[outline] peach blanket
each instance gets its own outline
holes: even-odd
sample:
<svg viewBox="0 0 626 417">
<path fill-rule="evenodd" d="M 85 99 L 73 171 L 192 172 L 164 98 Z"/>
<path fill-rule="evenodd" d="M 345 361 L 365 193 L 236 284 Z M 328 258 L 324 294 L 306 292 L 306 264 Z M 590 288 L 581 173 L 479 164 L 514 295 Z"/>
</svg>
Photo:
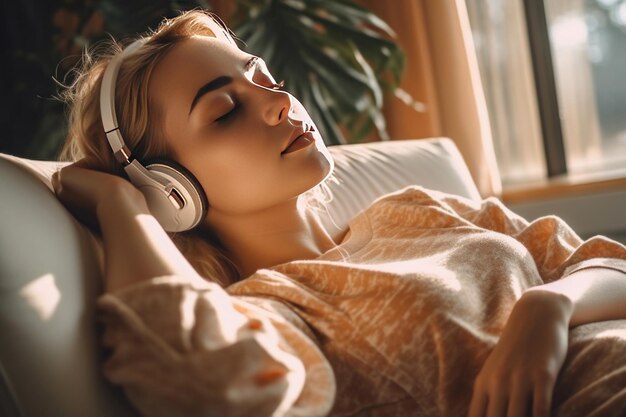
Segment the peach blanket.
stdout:
<svg viewBox="0 0 626 417">
<path fill-rule="evenodd" d="M 602 236 L 583 241 L 560 219 L 550 216 L 529 223 L 492 198 L 478 203 L 455 196 L 412 186 L 380 198 L 351 221 L 349 232 L 341 245 L 316 259 L 291 262 L 258 271 L 253 275 L 225 289 L 198 277 L 162 276 L 100 298 L 98 304 L 106 324 L 105 342 L 113 351 L 104 368 L 108 379 L 122 386 L 130 400 L 145 416 L 425 416 L 466 416 L 474 378 L 497 341 L 514 303 L 526 288 L 558 279 L 583 268 L 612 268 L 626 273 L 626 247 Z M 553 416 L 626 416 L 626 319 L 578 326 L 570 331 L 570 348 L 556 387 Z"/>
</svg>

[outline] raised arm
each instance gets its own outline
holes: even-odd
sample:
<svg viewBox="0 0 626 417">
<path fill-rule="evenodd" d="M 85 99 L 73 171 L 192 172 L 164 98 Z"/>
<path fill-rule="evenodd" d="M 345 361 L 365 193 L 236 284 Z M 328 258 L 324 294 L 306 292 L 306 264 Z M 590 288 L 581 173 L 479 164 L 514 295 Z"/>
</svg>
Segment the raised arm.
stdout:
<svg viewBox="0 0 626 417">
<path fill-rule="evenodd" d="M 74 215 L 92 228 L 96 228 L 102 234 L 104 250 L 106 254 L 105 273 L 105 288 L 107 292 L 113 292 L 127 286 L 159 276 L 170 275 L 179 275 L 191 278 L 197 276 L 196 272 L 174 245 L 165 232 L 150 214 L 145 200 L 142 194 L 128 182 L 121 178 L 75 167 L 68 167 L 53 176 L 52 183 L 59 198 Z"/>
<path fill-rule="evenodd" d="M 227 416 L 285 416 L 294 414 L 304 416 L 326 415 L 332 405 L 334 394 L 334 381 L 331 368 L 315 344 L 292 324 L 277 313 L 256 307 L 253 303 L 230 297 L 221 287 L 200 277 L 178 250 L 148 210 L 142 194 L 121 178 L 76 167 L 67 167 L 52 179 L 58 197 L 75 216 L 101 232 L 105 253 L 105 295 L 97 302 L 105 324 L 104 342 L 113 349 L 104 371 L 111 381 L 122 386 L 130 400 L 146 416 L 220 415 Z"/>
</svg>

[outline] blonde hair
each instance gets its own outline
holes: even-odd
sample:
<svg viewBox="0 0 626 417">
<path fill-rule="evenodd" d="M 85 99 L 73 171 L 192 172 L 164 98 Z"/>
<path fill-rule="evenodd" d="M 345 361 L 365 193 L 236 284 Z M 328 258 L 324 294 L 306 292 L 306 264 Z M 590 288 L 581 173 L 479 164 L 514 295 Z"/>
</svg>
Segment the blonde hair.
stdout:
<svg viewBox="0 0 626 417">
<path fill-rule="evenodd" d="M 143 36 L 147 40 L 140 50 L 125 59 L 121 66 L 116 85 L 115 105 L 119 123 L 127 146 L 139 160 L 169 156 L 159 121 L 161 109 L 149 99 L 148 86 L 152 72 L 163 57 L 179 42 L 195 35 L 216 37 L 237 45 L 230 32 L 215 15 L 203 11 L 193 10 L 171 19 L 165 19 L 156 30 Z M 114 157 L 103 130 L 99 101 L 100 88 L 105 68 L 113 57 L 123 49 L 116 42 L 109 42 L 84 52 L 81 64 L 73 72 L 75 80 L 60 94 L 69 107 L 69 124 L 67 137 L 58 159 L 65 161 L 74 161 L 83 159 L 88 168 L 126 177 L 124 170 Z M 217 237 L 210 232 L 197 229 L 192 231 L 170 235 L 173 241 L 197 271 L 206 278 L 226 286 L 240 279 L 239 271 L 226 255 Z"/>
</svg>

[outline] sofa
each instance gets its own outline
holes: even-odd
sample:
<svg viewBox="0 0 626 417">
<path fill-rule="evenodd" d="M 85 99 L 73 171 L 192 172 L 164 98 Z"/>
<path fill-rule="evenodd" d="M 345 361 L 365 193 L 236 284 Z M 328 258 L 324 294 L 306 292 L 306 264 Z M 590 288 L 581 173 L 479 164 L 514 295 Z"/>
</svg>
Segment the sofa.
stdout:
<svg viewBox="0 0 626 417">
<path fill-rule="evenodd" d="M 0 241 L 0 417 L 123 417 L 136 415 L 125 399 L 120 389 L 108 383 L 99 371 L 105 353 L 99 345 L 99 327 L 94 309 L 95 301 L 102 289 L 101 281 L 103 256 L 98 240 L 65 209 L 54 196 L 50 183 L 50 175 L 66 163 L 53 161 L 36 161 L 0 153 L 0 210 L 1 226 Z M 480 195 L 455 144 L 447 137 L 336 146 L 329 148 L 337 164 L 335 172 L 336 181 L 328 182 L 334 198 L 328 205 L 334 219 L 322 219 L 329 229 L 343 230 L 353 216 L 379 196 L 412 184 L 416 184 L 478 200 Z"/>
</svg>

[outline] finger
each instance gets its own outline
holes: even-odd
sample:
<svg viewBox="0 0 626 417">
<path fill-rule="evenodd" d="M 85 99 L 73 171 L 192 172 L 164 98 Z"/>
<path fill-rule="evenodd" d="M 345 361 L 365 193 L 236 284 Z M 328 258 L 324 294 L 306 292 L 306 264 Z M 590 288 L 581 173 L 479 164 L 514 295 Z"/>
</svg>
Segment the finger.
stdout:
<svg viewBox="0 0 626 417">
<path fill-rule="evenodd" d="M 487 404 L 487 396 L 481 391 L 475 390 L 471 400 L 468 417 L 484 417 Z"/>
<path fill-rule="evenodd" d="M 536 385 L 534 392 L 533 399 L 533 417 L 549 417 L 550 413 L 552 398 L 553 388 L 553 384 L 548 383 L 548 381 L 544 381 Z"/>
<path fill-rule="evenodd" d="M 526 417 L 528 409 L 529 402 L 531 401 L 531 392 L 529 388 L 524 385 L 520 384 L 515 387 L 511 395 L 508 405 L 507 417 Z"/>
<path fill-rule="evenodd" d="M 497 392 L 489 396 L 487 417 L 500 417 L 504 416 L 507 408 L 508 402 L 507 395 L 501 392 Z"/>
</svg>

